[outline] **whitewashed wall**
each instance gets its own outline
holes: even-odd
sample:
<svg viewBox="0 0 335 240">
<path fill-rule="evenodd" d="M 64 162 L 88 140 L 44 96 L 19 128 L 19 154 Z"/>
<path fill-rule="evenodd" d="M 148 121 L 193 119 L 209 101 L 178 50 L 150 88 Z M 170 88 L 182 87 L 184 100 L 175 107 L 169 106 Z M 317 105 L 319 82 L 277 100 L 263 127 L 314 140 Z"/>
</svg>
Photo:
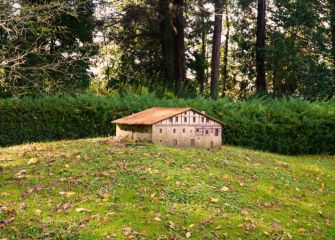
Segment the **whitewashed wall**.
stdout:
<svg viewBox="0 0 335 240">
<path fill-rule="evenodd" d="M 195 147 L 203 147 L 207 148 L 218 147 L 222 145 L 222 140 L 221 133 L 222 129 L 221 124 L 214 121 L 194 111 L 190 110 L 190 111 L 177 115 L 173 117 L 160 122 L 153 125 L 152 130 L 152 142 L 156 144 L 160 144 L 168 146 L 180 147 L 191 146 L 193 141 Z"/>
</svg>

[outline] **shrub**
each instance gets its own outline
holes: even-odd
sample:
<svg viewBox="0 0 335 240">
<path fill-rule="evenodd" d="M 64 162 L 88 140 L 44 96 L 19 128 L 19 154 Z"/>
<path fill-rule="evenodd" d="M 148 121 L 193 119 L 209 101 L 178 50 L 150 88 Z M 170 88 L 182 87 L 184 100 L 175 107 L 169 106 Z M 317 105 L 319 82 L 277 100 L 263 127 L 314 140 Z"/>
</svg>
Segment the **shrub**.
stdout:
<svg viewBox="0 0 335 240">
<path fill-rule="evenodd" d="M 247 101 L 232 101 L 225 98 L 217 101 L 202 98 L 192 99 L 160 99 L 151 94 L 137 96 L 128 94 L 122 95 L 100 97 L 93 95 L 83 95 L 76 97 L 47 97 L 35 99 L 28 98 L 0 100 L 0 145 L 5 146 L 29 142 L 102 136 L 115 135 L 115 127 L 110 121 L 132 113 L 140 111 L 153 106 L 182 107 L 189 106 L 208 113 L 226 123 L 223 129 L 223 143 L 288 154 L 335 153 L 335 101 L 321 102 L 307 102 L 290 98 L 278 100 L 260 99 L 254 99 Z"/>
</svg>

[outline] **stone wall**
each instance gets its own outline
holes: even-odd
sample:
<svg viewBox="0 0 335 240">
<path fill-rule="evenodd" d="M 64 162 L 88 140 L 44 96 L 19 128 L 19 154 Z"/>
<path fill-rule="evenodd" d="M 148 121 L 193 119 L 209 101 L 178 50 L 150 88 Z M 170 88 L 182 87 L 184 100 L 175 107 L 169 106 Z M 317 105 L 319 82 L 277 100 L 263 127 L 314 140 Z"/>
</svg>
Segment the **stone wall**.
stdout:
<svg viewBox="0 0 335 240">
<path fill-rule="evenodd" d="M 116 135 L 117 139 L 122 140 L 136 141 L 141 142 L 141 141 L 146 142 L 151 142 L 152 140 L 152 126 L 140 125 L 127 125 L 117 124 L 116 127 Z"/>
</svg>

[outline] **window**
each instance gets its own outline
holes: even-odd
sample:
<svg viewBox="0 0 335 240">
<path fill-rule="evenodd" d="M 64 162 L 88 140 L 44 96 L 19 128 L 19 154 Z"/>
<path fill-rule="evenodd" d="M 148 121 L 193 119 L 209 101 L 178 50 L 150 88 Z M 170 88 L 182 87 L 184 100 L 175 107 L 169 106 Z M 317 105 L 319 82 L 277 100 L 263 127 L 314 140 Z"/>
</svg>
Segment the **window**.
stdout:
<svg viewBox="0 0 335 240">
<path fill-rule="evenodd" d="M 162 142 L 164 141 L 160 140 L 160 144 L 164 143 Z"/>
<path fill-rule="evenodd" d="M 199 130 L 197 127 L 196 132 L 200 132 L 200 128 Z"/>
<path fill-rule="evenodd" d="M 187 117 L 184 117 L 184 122 L 187 122 Z"/>
<path fill-rule="evenodd" d="M 207 117 L 206 122 L 209 123 L 209 119 Z"/>
<path fill-rule="evenodd" d="M 219 129 L 215 129 L 215 136 L 219 136 Z"/>
<path fill-rule="evenodd" d="M 190 146 L 195 146 L 195 139 L 190 139 Z"/>
<path fill-rule="evenodd" d="M 202 117 L 202 123 L 204 123 L 204 117 Z"/>
<path fill-rule="evenodd" d="M 160 133 L 162 133 L 162 127 L 160 130 Z"/>
<path fill-rule="evenodd" d="M 177 139 L 173 139 L 173 145 L 176 146 L 177 146 Z"/>
<path fill-rule="evenodd" d="M 145 133 L 148 133 L 148 130 L 146 128 Z"/>
<path fill-rule="evenodd" d="M 169 118 L 169 122 L 172 123 L 172 118 Z"/>
<path fill-rule="evenodd" d="M 193 117 L 193 122 L 196 122 L 196 117 Z"/>
<path fill-rule="evenodd" d="M 178 122 L 178 117 L 175 118 L 176 122 Z"/>
<path fill-rule="evenodd" d="M 176 133 L 176 129 L 173 129 L 173 133 Z"/>
<path fill-rule="evenodd" d="M 185 133 L 185 127 L 183 130 L 183 133 Z"/>
<path fill-rule="evenodd" d="M 205 133 L 208 134 L 208 130 L 206 130 Z"/>
</svg>

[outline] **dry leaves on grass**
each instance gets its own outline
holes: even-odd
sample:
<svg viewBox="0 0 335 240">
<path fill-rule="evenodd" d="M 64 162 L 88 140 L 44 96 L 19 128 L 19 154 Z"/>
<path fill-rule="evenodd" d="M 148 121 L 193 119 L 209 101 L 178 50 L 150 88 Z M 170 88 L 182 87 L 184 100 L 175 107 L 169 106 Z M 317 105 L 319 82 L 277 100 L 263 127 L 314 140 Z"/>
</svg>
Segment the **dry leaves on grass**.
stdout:
<svg viewBox="0 0 335 240">
<path fill-rule="evenodd" d="M 219 201 L 219 199 L 217 198 L 211 198 L 210 201 L 212 203 L 218 203 Z"/>
<path fill-rule="evenodd" d="M 75 211 L 79 213 L 86 212 L 91 212 L 91 210 L 84 208 L 76 208 Z"/>
<path fill-rule="evenodd" d="M 27 165 L 32 165 L 38 163 L 39 160 L 36 158 L 30 158 L 27 163 L 29 164 Z"/>
<path fill-rule="evenodd" d="M 66 191 L 62 191 L 60 192 L 59 193 L 59 194 L 67 197 L 71 197 L 75 195 L 76 195 L 76 193 L 71 191 L 67 192 Z"/>
<path fill-rule="evenodd" d="M 244 221 L 244 223 L 239 225 L 239 227 L 241 227 L 246 234 L 251 234 L 251 232 L 255 230 L 256 228 L 257 230 L 257 225 L 254 221 L 248 220 L 249 221 Z"/>
</svg>

